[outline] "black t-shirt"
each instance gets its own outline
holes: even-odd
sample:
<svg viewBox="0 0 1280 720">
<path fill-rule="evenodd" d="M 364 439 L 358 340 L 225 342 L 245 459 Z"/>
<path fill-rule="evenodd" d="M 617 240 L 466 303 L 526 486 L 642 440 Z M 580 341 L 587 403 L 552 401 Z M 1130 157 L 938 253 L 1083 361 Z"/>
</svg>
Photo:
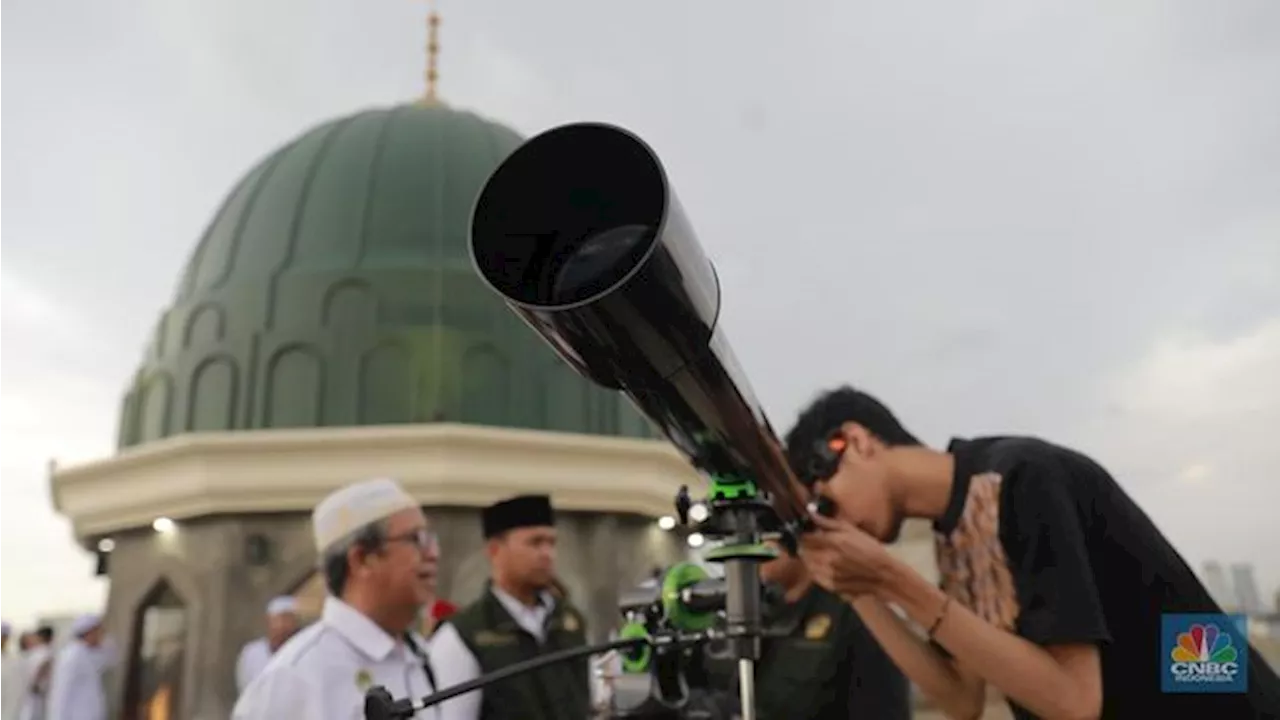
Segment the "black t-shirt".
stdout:
<svg viewBox="0 0 1280 720">
<path fill-rule="evenodd" d="M 1248 692 L 1232 694 L 1167 693 L 1162 690 L 1162 676 L 1169 664 L 1162 641 L 1162 613 L 1223 613 L 1173 546 L 1103 468 L 1082 454 L 1032 438 L 989 438 L 970 441 L 953 440 L 948 450 L 957 458 L 951 503 L 934 528 L 945 537 L 951 535 L 967 512 L 975 477 L 998 482 L 998 536 L 1017 601 L 1011 630 L 1040 646 L 1087 643 L 1099 645 L 1102 669 L 1103 718 L 1179 717 L 1230 718 L 1280 718 L 1280 680 L 1259 653 L 1249 647 Z M 1015 717 L 1035 717 L 1014 705 Z"/>
</svg>

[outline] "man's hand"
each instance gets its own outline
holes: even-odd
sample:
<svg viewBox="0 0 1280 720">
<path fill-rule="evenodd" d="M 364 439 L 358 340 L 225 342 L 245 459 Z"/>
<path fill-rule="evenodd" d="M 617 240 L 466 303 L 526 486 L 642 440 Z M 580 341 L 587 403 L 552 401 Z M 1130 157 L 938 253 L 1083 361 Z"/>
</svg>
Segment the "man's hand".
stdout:
<svg viewBox="0 0 1280 720">
<path fill-rule="evenodd" d="M 825 589 L 847 599 L 878 592 L 894 566 L 895 560 L 878 540 L 847 522 L 815 514 L 811 517 L 817 530 L 802 537 L 800 549 L 800 556 L 816 582 Z"/>
</svg>

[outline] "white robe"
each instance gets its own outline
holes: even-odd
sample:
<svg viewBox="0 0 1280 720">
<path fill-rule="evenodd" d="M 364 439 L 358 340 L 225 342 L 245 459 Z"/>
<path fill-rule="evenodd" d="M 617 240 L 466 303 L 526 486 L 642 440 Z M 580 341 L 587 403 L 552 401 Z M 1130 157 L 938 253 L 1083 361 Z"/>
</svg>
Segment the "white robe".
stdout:
<svg viewBox="0 0 1280 720">
<path fill-rule="evenodd" d="M 270 660 L 272 655 L 269 642 L 266 638 L 259 638 L 246 644 L 239 655 L 236 668 L 236 680 L 238 693 L 243 693 L 253 679 L 257 677 L 266 667 Z"/>
<path fill-rule="evenodd" d="M 110 664 L 110 651 L 92 648 L 78 639 L 70 642 L 58 653 L 54 665 L 46 717 L 50 720 L 108 720 L 108 710 L 102 675 Z"/>
<path fill-rule="evenodd" d="M 53 658 L 53 649 L 47 645 L 39 645 L 29 650 L 23 659 L 21 704 L 17 718 L 21 720 L 43 720 L 50 716 L 46 713 L 48 693 L 50 689 Z M 43 680 L 40 679 L 41 667 L 50 666 L 45 670 Z"/>
<path fill-rule="evenodd" d="M 384 686 L 394 697 L 419 699 L 433 691 L 421 659 L 399 638 L 389 635 L 366 616 L 336 598 L 328 597 L 320 620 L 295 635 L 273 655 L 266 669 L 254 679 L 240 696 L 232 713 L 232 720 L 363 720 L 366 690 L 375 685 Z M 416 720 L 450 720 L 437 709 L 427 709 L 414 716 Z M 425 640 L 416 636 L 413 643 L 420 648 L 425 647 Z"/>
<path fill-rule="evenodd" d="M 2 685 L 0 692 L 0 702 L 3 706 L 0 710 L 0 720 L 17 720 L 18 714 L 23 693 L 23 678 L 24 656 L 14 652 L 6 652 L 3 657 L 3 663 L 0 669 Z"/>
</svg>

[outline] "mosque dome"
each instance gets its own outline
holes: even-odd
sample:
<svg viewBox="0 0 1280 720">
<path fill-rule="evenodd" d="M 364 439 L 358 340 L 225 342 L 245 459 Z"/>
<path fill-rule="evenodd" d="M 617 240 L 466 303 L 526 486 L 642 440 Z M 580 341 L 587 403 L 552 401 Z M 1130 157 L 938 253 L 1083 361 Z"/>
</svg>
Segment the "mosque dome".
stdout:
<svg viewBox="0 0 1280 720">
<path fill-rule="evenodd" d="M 124 397 L 118 442 L 123 448 L 189 432 L 446 422 L 654 438 L 649 424 L 619 394 L 599 389 L 570 370 L 476 276 L 467 251 L 469 212 L 486 176 L 522 141 L 513 130 L 440 104 L 416 104 L 363 112 L 317 126 L 265 158 L 232 189 L 190 257 L 170 307 L 161 314 L 144 359 Z"/>
</svg>

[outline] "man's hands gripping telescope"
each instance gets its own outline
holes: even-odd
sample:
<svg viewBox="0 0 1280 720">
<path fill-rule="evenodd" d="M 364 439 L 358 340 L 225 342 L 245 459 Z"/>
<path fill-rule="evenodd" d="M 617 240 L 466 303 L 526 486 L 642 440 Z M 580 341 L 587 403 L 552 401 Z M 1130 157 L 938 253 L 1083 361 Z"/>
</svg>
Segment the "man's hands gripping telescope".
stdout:
<svg viewBox="0 0 1280 720">
<path fill-rule="evenodd" d="M 825 589 L 849 600 L 865 595 L 874 595 L 891 574 L 896 561 L 887 551 L 882 543 L 850 523 L 813 512 L 812 516 L 813 530 L 801 537 L 800 556 L 816 582 Z"/>
</svg>

